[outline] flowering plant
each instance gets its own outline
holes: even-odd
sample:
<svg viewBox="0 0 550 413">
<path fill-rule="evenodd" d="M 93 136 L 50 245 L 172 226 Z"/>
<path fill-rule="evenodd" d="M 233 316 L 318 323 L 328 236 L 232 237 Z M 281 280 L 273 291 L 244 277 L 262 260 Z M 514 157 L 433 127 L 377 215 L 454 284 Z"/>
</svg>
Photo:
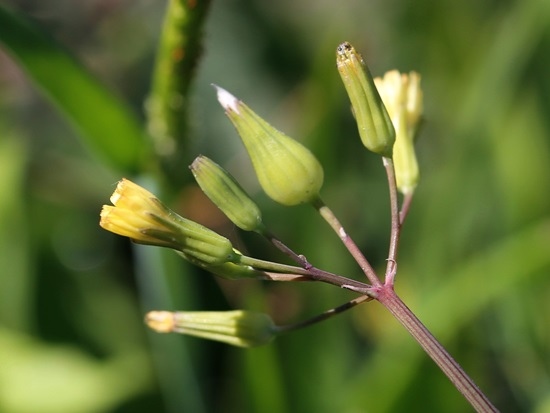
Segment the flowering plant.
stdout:
<svg viewBox="0 0 550 413">
<path fill-rule="evenodd" d="M 237 130 L 250 157 L 260 184 L 267 195 L 278 203 L 289 206 L 306 203 L 312 205 L 336 233 L 364 273 L 368 283 L 328 272 L 317 267 L 273 235 L 264 224 L 258 207 L 229 173 L 208 158 L 198 157 L 190 167 L 203 192 L 241 229 L 260 233 L 295 262 L 295 266 L 248 257 L 235 250 L 229 240 L 194 222 L 181 217 L 166 207 L 148 191 L 127 180 L 121 181 L 111 199 L 114 206 L 103 206 L 100 225 L 105 229 L 130 238 L 137 242 L 175 249 L 185 259 L 222 277 L 233 279 L 252 277 L 279 281 L 305 280 L 323 282 L 358 293 L 357 298 L 310 319 L 290 325 L 275 326 L 268 315 L 243 311 L 213 312 L 177 312 L 155 311 L 147 313 L 146 322 L 154 331 L 189 334 L 243 347 L 265 344 L 278 335 L 317 323 L 362 303 L 375 300 L 384 305 L 418 342 L 474 407 L 481 412 L 493 412 L 497 410 L 465 372 L 398 296 L 394 291 L 400 233 L 410 207 L 419 176 L 414 143 L 422 113 L 422 95 L 419 75 L 414 72 L 405 75 L 393 70 L 380 79 L 373 78 L 360 55 L 347 41 L 337 48 L 337 67 L 351 102 L 361 140 L 366 148 L 381 156 L 388 180 L 391 210 L 391 231 L 386 271 L 382 280 L 332 211 L 321 199 L 320 192 L 324 177 L 323 169 L 314 155 L 300 143 L 277 130 L 229 92 L 216 85 L 218 100 Z M 399 201 L 398 192 L 403 193 L 403 201 Z"/>
</svg>

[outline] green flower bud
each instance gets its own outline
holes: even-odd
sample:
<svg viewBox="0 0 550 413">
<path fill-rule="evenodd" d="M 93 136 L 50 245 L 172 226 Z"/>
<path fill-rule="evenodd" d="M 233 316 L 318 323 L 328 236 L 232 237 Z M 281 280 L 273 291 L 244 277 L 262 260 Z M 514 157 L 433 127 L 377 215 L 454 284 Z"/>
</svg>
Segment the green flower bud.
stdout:
<svg viewBox="0 0 550 413">
<path fill-rule="evenodd" d="M 203 191 L 208 197 L 235 225 L 244 230 L 249 231 L 261 231 L 263 225 L 260 210 L 231 175 L 217 164 L 205 156 L 200 156 L 195 159 L 190 168 L 197 182 Z"/>
<path fill-rule="evenodd" d="M 219 102 L 225 110 L 227 115 L 236 128 L 250 157 L 260 184 L 267 195 L 277 202 L 287 206 L 316 201 L 323 182 L 323 169 L 313 154 L 301 144 L 274 128 L 250 109 L 249 107 L 222 88 L 216 86 Z"/>
<path fill-rule="evenodd" d="M 231 243 L 228 239 L 197 223 L 182 217 L 169 209 L 151 193 L 133 182 L 124 179 L 119 182 L 115 191 L 110 199 L 114 206 L 104 205 L 101 212 L 100 226 L 109 231 L 130 238 L 137 243 L 171 248 L 182 252 L 198 261 L 209 265 L 220 264 L 234 260 L 237 255 L 234 251 Z"/>
<path fill-rule="evenodd" d="M 395 169 L 397 188 L 404 194 L 412 193 L 417 185 L 419 177 L 419 170 L 414 145 L 422 114 L 422 91 L 420 87 L 420 75 L 414 71 L 408 74 L 402 74 L 394 70 L 385 74 L 383 78 L 376 78 L 375 82 L 383 101 L 387 108 L 396 132 L 396 142 L 394 146 L 393 160 Z"/>
<path fill-rule="evenodd" d="M 395 140 L 395 131 L 388 113 L 376 88 L 371 74 L 362 58 L 347 41 L 337 47 L 337 67 L 351 102 L 361 139 L 365 147 L 371 151 L 385 157 L 392 157 L 392 151 Z"/>
<path fill-rule="evenodd" d="M 182 312 L 152 311 L 146 314 L 145 321 L 150 328 L 159 333 L 167 333 L 174 332 L 222 342 L 239 347 L 253 347 L 269 343 L 276 336 L 276 328 L 268 314 L 239 310 L 219 312 Z"/>
</svg>

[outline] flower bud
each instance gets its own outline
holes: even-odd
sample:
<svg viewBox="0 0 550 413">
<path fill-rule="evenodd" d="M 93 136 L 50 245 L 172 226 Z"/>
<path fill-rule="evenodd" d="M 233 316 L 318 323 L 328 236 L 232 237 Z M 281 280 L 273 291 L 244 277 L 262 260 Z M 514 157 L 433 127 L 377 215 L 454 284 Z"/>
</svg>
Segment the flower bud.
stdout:
<svg viewBox="0 0 550 413">
<path fill-rule="evenodd" d="M 195 159 L 190 168 L 197 182 L 203 191 L 208 197 L 235 225 L 244 230 L 249 231 L 261 231 L 263 225 L 260 210 L 231 175 L 217 164 L 205 156 L 200 156 Z"/>
<path fill-rule="evenodd" d="M 393 160 L 395 169 L 397 186 L 400 191 L 405 194 L 413 192 L 418 182 L 419 172 L 417 160 L 414 148 L 414 143 L 420 123 L 422 112 L 422 92 L 420 86 L 420 75 L 414 71 L 408 74 L 402 74 L 394 70 L 385 74 L 383 78 L 376 78 L 375 82 L 382 98 L 388 110 L 396 131 L 396 141 L 394 147 Z"/>
<path fill-rule="evenodd" d="M 110 199 L 114 206 L 104 205 L 101 212 L 100 226 L 109 231 L 130 238 L 137 243 L 171 248 L 182 252 L 198 261 L 209 265 L 220 264 L 230 261 L 236 258 L 231 242 L 226 238 L 208 229 L 197 223 L 184 218 L 169 209 L 151 193 L 133 182 L 124 179 L 119 182 L 115 191 Z"/>
<path fill-rule="evenodd" d="M 313 154 L 301 144 L 274 128 L 250 109 L 249 107 L 222 88 L 216 86 L 219 102 L 225 110 L 227 115 L 236 128 L 250 157 L 260 184 L 267 195 L 277 202 L 288 206 L 312 202 L 316 200 L 323 182 L 323 169 Z"/>
<path fill-rule="evenodd" d="M 239 310 L 233 311 L 211 312 L 182 312 L 152 311 L 146 314 L 145 321 L 150 328 L 159 333 L 168 333 L 172 332 L 190 335 L 207 339 L 224 342 L 238 347 L 252 347 L 267 344 L 276 336 L 276 328 L 268 314 Z"/>
<path fill-rule="evenodd" d="M 387 111 L 376 88 L 371 74 L 362 58 L 347 41 L 337 47 L 337 67 L 351 102 L 361 139 L 365 147 L 371 151 L 385 157 L 392 157 L 392 150 L 395 140 L 395 131 Z"/>
</svg>

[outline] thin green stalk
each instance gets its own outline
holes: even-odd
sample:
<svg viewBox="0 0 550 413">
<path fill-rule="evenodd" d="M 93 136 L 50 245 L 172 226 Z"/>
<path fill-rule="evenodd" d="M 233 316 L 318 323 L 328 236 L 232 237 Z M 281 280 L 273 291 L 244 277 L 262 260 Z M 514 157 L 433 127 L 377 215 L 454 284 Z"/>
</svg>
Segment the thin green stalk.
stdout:
<svg viewBox="0 0 550 413">
<path fill-rule="evenodd" d="M 247 256 L 239 256 L 239 264 L 246 265 L 250 266 L 258 270 L 294 274 L 306 276 L 310 276 L 309 271 L 303 268 L 290 265 L 273 262 L 254 258 Z"/>
</svg>

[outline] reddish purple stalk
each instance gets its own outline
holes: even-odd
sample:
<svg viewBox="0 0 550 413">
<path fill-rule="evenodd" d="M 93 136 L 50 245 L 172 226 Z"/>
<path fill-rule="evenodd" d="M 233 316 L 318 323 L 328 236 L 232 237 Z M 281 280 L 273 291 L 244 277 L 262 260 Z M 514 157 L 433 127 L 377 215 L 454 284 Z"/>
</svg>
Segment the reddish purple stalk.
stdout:
<svg viewBox="0 0 550 413">
<path fill-rule="evenodd" d="M 459 390 L 475 409 L 478 412 L 498 412 L 498 410 L 483 393 L 461 367 L 398 296 L 390 285 L 384 285 L 378 292 L 377 300 L 388 309 L 393 316 L 400 322 L 438 366 L 454 385 Z"/>
<path fill-rule="evenodd" d="M 349 284 L 344 277 L 325 274 L 317 280 L 352 290 L 379 301 L 399 321 L 468 401 L 477 412 L 498 412 L 497 408 L 493 405 L 461 367 L 398 296 L 394 290 L 394 283 L 397 270 L 397 252 L 401 228 L 408 213 L 412 200 L 412 193 L 405 196 L 401 210 L 399 208 L 394 166 L 392 160 L 388 158 L 383 158 L 384 164 L 388 179 L 391 209 L 391 229 L 388 259 L 384 283 L 381 282 L 371 265 L 345 230 L 329 208 L 319 198 L 313 205 L 338 235 L 345 246 L 364 272 L 371 285 L 365 284 L 359 286 L 356 280 Z M 327 318 L 323 315 L 301 323 L 296 326 L 304 326 Z M 346 304 L 340 307 L 347 310 L 362 301 L 352 300 L 353 305 Z M 322 272 L 314 267 L 308 267 L 312 274 Z"/>
</svg>

